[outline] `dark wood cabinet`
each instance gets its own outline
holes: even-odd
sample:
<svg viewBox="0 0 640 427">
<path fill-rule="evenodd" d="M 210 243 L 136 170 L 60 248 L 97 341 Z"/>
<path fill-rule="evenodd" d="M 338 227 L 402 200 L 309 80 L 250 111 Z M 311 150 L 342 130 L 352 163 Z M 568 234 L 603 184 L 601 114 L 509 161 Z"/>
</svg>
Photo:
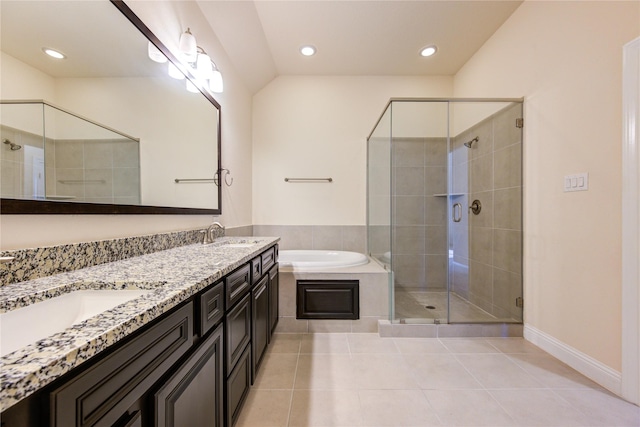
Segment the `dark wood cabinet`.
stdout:
<svg viewBox="0 0 640 427">
<path fill-rule="evenodd" d="M 234 368 L 230 373 L 227 380 L 225 398 L 226 396 L 226 427 L 233 427 L 238 419 L 243 405 L 250 390 L 251 384 L 251 352 L 249 346 L 240 356 Z"/>
<path fill-rule="evenodd" d="M 46 386 L 2 413 L 2 427 L 102 427 L 173 427 L 189 426 L 234 427 L 267 349 L 278 318 L 278 279 L 277 246 L 272 246 L 236 269 L 95 358 Z"/>
<path fill-rule="evenodd" d="M 225 307 L 228 309 L 232 307 L 250 291 L 251 283 L 251 271 L 250 264 L 246 264 L 228 275 L 225 279 L 226 287 L 225 291 L 226 295 L 225 302 Z"/>
<path fill-rule="evenodd" d="M 350 319 L 354 320 L 359 319 L 359 280 L 298 280 L 296 283 L 297 292 L 296 293 L 297 319 Z"/>
<path fill-rule="evenodd" d="M 197 312 L 196 321 L 198 328 L 198 335 L 203 336 L 224 318 L 224 285 L 223 280 L 217 283 L 210 289 L 198 296 Z"/>
<path fill-rule="evenodd" d="M 252 290 L 252 346 L 252 385 L 255 380 L 256 375 L 261 363 L 269 341 L 270 335 L 269 302 L 269 291 L 268 287 L 269 281 L 269 276 L 265 275 Z"/>
<path fill-rule="evenodd" d="M 198 348 L 175 372 L 155 394 L 154 400 L 155 426 L 161 427 L 203 426 L 214 427 L 223 427 L 224 423 L 223 412 L 223 327 L 221 324 Z"/>
<path fill-rule="evenodd" d="M 116 424 L 116 427 L 142 427 L 142 414 L 140 410 L 137 410 L 132 413 L 127 415 L 121 424 Z"/>
<path fill-rule="evenodd" d="M 256 284 L 260 279 L 262 276 L 263 272 L 261 256 L 259 256 L 254 258 L 254 259 L 250 261 L 251 269 L 251 284 L 252 286 Z"/>
<path fill-rule="evenodd" d="M 277 245 L 268 249 L 262 253 L 261 258 L 262 268 L 263 272 L 268 272 L 271 267 L 277 262 L 277 257 L 276 253 Z"/>
<path fill-rule="evenodd" d="M 279 274 L 278 265 L 276 264 L 270 269 L 268 273 L 269 277 L 269 313 L 270 335 L 273 334 L 277 325 L 279 317 Z"/>
<path fill-rule="evenodd" d="M 236 364 L 247 346 L 250 342 L 251 336 L 251 304 L 250 295 L 246 295 L 244 299 L 231 309 L 226 316 L 225 324 L 226 360 L 226 369 L 229 373 Z"/>
<path fill-rule="evenodd" d="M 93 365 L 58 388 L 51 392 L 51 425 L 57 427 L 111 426 L 128 415 L 128 411 L 179 358 L 189 350 L 193 342 L 193 303 L 189 302 Z"/>
</svg>

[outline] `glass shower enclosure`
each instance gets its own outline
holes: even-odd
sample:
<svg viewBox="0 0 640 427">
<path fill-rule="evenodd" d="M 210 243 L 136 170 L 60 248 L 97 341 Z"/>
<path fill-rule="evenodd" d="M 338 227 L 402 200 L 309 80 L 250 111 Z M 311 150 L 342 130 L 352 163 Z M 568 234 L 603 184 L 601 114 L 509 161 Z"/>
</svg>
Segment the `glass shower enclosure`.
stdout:
<svg viewBox="0 0 640 427">
<path fill-rule="evenodd" d="M 391 99 L 367 140 L 367 222 L 369 255 L 389 270 L 390 321 L 402 323 L 522 323 L 522 135 L 523 99 Z"/>
</svg>

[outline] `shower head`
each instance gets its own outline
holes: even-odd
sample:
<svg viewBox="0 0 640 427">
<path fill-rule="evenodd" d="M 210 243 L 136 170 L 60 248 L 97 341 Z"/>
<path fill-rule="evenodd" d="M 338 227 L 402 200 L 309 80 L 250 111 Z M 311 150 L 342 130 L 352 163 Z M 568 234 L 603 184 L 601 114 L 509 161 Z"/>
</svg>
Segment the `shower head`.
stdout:
<svg viewBox="0 0 640 427">
<path fill-rule="evenodd" d="M 472 144 L 479 141 L 479 137 L 476 136 L 475 138 L 469 141 L 464 143 L 463 145 L 468 148 L 471 148 Z"/>
<path fill-rule="evenodd" d="M 22 146 L 14 143 L 7 139 L 3 139 L 3 143 L 8 145 L 10 146 L 10 150 L 15 151 L 19 150 L 23 147 Z"/>
</svg>

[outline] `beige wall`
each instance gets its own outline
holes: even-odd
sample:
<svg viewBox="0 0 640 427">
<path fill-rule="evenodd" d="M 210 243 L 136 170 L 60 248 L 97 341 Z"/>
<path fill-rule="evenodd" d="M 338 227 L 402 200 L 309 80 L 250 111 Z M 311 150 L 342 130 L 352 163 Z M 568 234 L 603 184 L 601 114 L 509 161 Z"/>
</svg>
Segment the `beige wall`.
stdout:
<svg viewBox="0 0 640 427">
<path fill-rule="evenodd" d="M 233 187 L 223 187 L 223 215 L 219 217 L 183 215 L 157 216 L 137 216 L 65 215 L 57 216 L 35 215 L 0 215 L 0 248 L 5 250 L 119 237 L 185 229 L 205 226 L 215 219 L 230 227 L 251 224 L 251 174 L 251 96 L 239 79 L 238 75 L 195 2 L 147 1 L 127 1 L 130 7 L 170 49 L 175 49 L 180 33 L 189 26 L 201 45 L 205 47 L 223 73 L 226 92 L 215 96 L 222 107 L 222 136 L 223 166 L 231 171 L 234 178 Z"/>
<path fill-rule="evenodd" d="M 525 97 L 524 159 L 525 231 L 525 323 L 543 332 L 618 371 L 621 367 L 621 108 L 622 46 L 640 34 L 640 2 L 548 2 L 526 1 L 463 68 L 455 77 L 455 95 L 459 97 Z M 589 172 L 589 192 L 563 193 L 563 176 L 579 172 Z"/>
<path fill-rule="evenodd" d="M 373 77 L 279 76 L 254 96 L 253 109 L 254 154 L 253 159 L 253 223 L 264 225 L 364 225 L 366 221 L 366 139 L 391 97 L 446 97 L 452 95 L 452 77 Z M 330 184 L 297 184 L 284 182 L 284 177 L 331 177 L 334 181 Z"/>
</svg>

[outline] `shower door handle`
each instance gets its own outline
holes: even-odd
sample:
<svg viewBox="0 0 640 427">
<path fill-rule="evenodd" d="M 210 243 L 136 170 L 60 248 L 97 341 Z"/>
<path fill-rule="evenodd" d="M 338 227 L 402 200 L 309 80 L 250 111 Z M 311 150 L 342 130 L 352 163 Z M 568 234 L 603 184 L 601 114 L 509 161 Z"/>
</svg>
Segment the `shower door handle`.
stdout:
<svg viewBox="0 0 640 427">
<path fill-rule="evenodd" d="M 456 203 L 453 205 L 452 214 L 452 218 L 454 222 L 460 222 L 462 218 L 462 206 L 460 203 Z"/>
</svg>

